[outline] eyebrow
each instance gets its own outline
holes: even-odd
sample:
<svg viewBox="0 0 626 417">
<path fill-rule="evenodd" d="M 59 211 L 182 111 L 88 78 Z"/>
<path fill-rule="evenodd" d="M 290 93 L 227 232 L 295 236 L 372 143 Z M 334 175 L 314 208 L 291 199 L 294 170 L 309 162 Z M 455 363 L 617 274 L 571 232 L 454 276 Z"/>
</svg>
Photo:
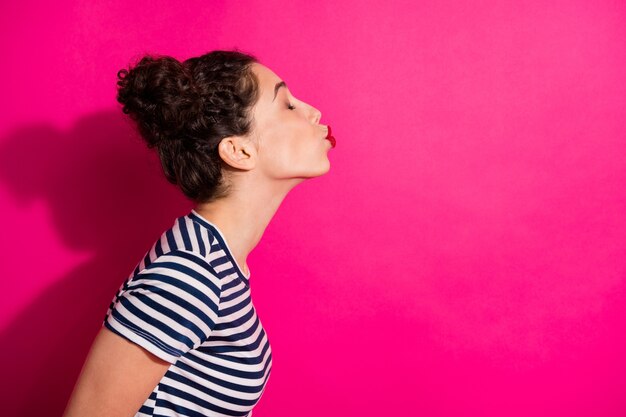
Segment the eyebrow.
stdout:
<svg viewBox="0 0 626 417">
<path fill-rule="evenodd" d="M 277 95 L 278 89 L 279 91 L 280 87 L 287 87 L 286 83 L 283 81 L 281 81 L 275 85 L 274 90 L 274 97 L 272 101 L 272 103 L 275 99 Z"/>
</svg>

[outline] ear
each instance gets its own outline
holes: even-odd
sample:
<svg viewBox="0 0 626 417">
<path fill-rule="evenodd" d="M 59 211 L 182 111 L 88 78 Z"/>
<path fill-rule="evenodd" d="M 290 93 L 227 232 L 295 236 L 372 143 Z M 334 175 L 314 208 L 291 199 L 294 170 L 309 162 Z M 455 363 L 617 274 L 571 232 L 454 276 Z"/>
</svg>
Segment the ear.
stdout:
<svg viewBox="0 0 626 417">
<path fill-rule="evenodd" d="M 239 136 L 230 136 L 221 140 L 218 146 L 218 152 L 222 160 L 227 164 L 237 169 L 248 170 L 254 168 L 256 160 L 256 149 L 252 141 L 249 137 Z"/>
</svg>

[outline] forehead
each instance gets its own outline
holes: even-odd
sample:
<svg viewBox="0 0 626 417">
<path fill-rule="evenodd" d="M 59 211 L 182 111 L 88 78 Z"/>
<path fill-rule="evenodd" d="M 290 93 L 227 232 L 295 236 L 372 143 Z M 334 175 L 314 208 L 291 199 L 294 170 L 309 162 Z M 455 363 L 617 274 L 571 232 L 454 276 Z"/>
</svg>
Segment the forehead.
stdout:
<svg viewBox="0 0 626 417">
<path fill-rule="evenodd" d="M 271 103 L 273 99 L 274 95 L 274 88 L 276 84 L 281 81 L 280 77 L 267 67 L 259 63 L 254 63 L 251 68 L 255 74 L 258 79 L 260 92 L 260 97 L 259 101 L 262 103 Z"/>
</svg>

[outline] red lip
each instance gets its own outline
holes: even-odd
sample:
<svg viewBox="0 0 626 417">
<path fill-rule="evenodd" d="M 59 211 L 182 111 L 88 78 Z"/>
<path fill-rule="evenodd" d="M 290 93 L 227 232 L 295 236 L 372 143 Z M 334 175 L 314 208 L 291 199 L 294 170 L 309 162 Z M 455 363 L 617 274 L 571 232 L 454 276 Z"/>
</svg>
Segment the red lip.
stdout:
<svg viewBox="0 0 626 417">
<path fill-rule="evenodd" d="M 326 139 L 330 141 L 333 148 L 336 146 L 336 140 L 332 135 L 331 127 L 332 126 L 328 125 L 328 132 L 326 138 Z"/>
</svg>

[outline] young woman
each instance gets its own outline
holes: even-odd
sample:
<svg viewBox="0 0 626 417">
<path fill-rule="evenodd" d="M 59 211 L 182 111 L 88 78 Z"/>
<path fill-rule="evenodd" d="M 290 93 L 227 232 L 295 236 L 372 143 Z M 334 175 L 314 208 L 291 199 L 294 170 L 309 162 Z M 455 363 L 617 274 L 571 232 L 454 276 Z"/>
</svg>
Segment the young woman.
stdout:
<svg viewBox="0 0 626 417">
<path fill-rule="evenodd" d="M 236 51 L 214 51 L 182 62 L 166 56 L 146 56 L 133 67 L 118 72 L 118 101 L 123 104 L 123 112 L 131 116 L 148 147 L 157 149 L 167 179 L 178 186 L 196 205 L 188 214 L 175 219 L 173 226 L 162 234 L 122 285 L 110 304 L 101 329 L 93 343 L 65 411 L 64 417 L 131 416 L 250 416 L 268 381 L 272 359 L 269 341 L 251 301 L 249 285 L 250 272 L 246 260 L 288 192 L 305 179 L 324 175 L 331 168 L 326 152 L 336 144 L 329 127 L 320 124 L 321 112 L 292 95 L 285 82 L 251 55 Z"/>
</svg>

